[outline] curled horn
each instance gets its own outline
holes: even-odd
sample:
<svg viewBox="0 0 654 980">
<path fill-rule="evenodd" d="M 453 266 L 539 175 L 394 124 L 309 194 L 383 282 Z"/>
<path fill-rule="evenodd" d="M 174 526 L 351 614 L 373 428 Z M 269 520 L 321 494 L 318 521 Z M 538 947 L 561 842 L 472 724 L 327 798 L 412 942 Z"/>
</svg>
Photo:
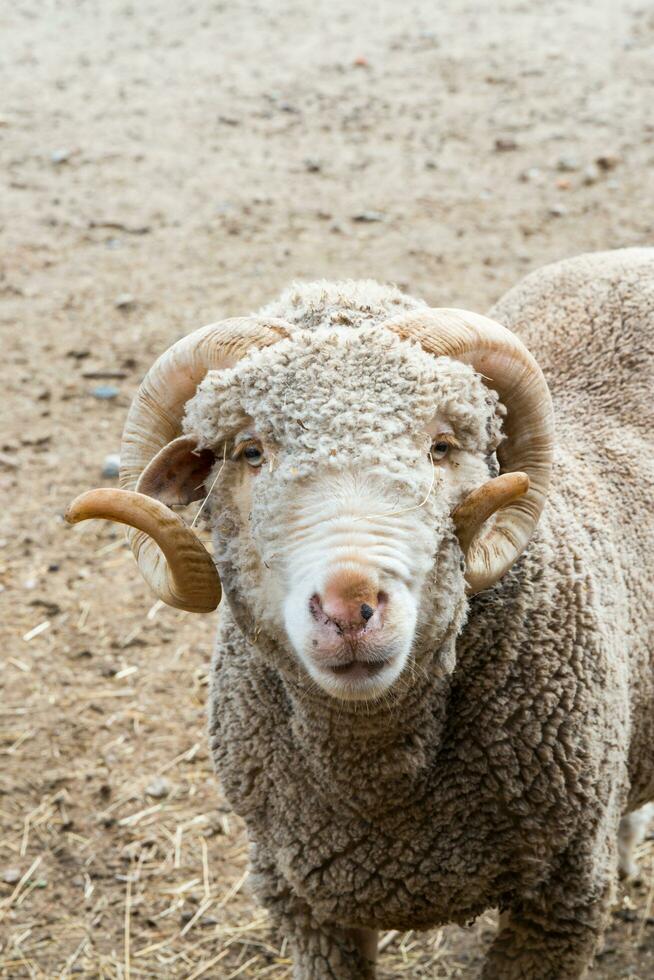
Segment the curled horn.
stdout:
<svg viewBox="0 0 654 980">
<path fill-rule="evenodd" d="M 404 339 L 418 341 L 424 350 L 436 356 L 445 356 L 470 364 L 498 394 L 507 411 L 504 427 L 506 437 L 497 450 L 501 475 L 470 495 L 454 512 L 453 518 L 466 563 L 466 577 L 469 593 L 474 594 L 494 585 L 522 553 L 535 529 L 546 500 L 551 476 L 553 449 L 553 410 L 548 386 L 537 362 L 517 336 L 498 323 L 484 316 L 456 309 L 430 309 L 411 313 L 385 322 L 384 326 Z M 484 523 L 495 512 L 493 525 L 484 527 Z"/>
<path fill-rule="evenodd" d="M 143 576 L 157 596 L 169 605 L 195 612 L 207 612 L 215 609 L 221 598 L 220 581 L 213 560 L 193 531 L 173 511 L 157 500 L 139 492 L 139 479 L 146 466 L 160 450 L 179 435 L 185 406 L 208 371 L 233 367 L 250 349 L 269 346 L 288 335 L 288 326 L 283 321 L 260 318 L 235 318 L 199 329 L 178 341 L 152 365 L 133 400 L 124 429 L 121 450 L 120 489 L 103 489 L 88 491 L 74 500 L 65 516 L 70 523 L 92 518 L 104 518 L 128 525 L 128 540 Z"/>
</svg>

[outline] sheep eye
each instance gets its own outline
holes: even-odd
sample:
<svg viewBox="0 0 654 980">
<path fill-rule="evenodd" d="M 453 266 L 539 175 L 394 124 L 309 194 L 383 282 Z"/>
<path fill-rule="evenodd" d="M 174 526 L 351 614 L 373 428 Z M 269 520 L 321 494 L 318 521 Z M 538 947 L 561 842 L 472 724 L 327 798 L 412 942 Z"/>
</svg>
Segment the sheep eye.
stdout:
<svg viewBox="0 0 654 980">
<path fill-rule="evenodd" d="M 451 447 L 449 442 L 438 440 L 431 445 L 430 455 L 434 461 L 438 461 L 446 457 Z"/>
<path fill-rule="evenodd" d="M 243 458 L 251 468 L 257 468 L 261 466 L 264 460 L 264 453 L 261 444 L 255 440 L 243 441 L 237 444 L 231 455 L 232 461 L 236 462 Z"/>
<path fill-rule="evenodd" d="M 263 452 L 260 446 L 249 444 L 243 451 L 243 456 L 249 465 L 253 467 L 260 467 L 263 461 Z"/>
</svg>

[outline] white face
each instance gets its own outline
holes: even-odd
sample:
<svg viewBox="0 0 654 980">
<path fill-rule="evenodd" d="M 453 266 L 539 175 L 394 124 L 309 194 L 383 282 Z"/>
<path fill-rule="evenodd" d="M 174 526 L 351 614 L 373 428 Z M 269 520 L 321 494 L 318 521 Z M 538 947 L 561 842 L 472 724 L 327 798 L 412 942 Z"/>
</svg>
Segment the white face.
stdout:
<svg viewBox="0 0 654 980">
<path fill-rule="evenodd" d="M 378 470 L 352 466 L 333 473 L 318 471 L 311 478 L 298 481 L 290 495 L 292 502 L 276 515 L 282 533 L 274 537 L 271 549 L 261 546 L 262 580 L 258 589 L 249 592 L 263 596 L 259 617 L 274 618 L 283 628 L 300 665 L 318 686 L 335 698 L 346 700 L 379 699 L 411 665 L 425 583 L 434 569 L 434 557 L 451 509 L 471 483 L 476 483 L 486 472 L 479 458 L 460 449 L 451 426 L 442 417 L 435 417 L 423 433 L 424 451 L 416 454 L 415 471 L 421 486 L 420 500 L 414 501 Z M 242 467 L 236 488 L 241 520 L 252 524 L 258 479 L 271 479 L 270 462 L 274 456 L 251 428 L 236 436 L 233 460 Z"/>
<path fill-rule="evenodd" d="M 438 359 L 375 328 L 337 336 L 304 333 L 297 341 L 281 342 L 204 381 L 192 405 L 187 427 L 219 460 L 206 485 L 218 478 L 211 500 L 216 560 L 225 591 L 244 631 L 272 639 L 279 668 L 296 672 L 334 697 L 345 700 L 379 699 L 403 680 L 419 677 L 426 648 L 433 652 L 463 608 L 465 593 L 462 559 L 449 515 L 468 493 L 489 479 L 486 457 L 500 430 L 494 419 L 496 398 L 468 366 L 442 358 Z"/>
</svg>

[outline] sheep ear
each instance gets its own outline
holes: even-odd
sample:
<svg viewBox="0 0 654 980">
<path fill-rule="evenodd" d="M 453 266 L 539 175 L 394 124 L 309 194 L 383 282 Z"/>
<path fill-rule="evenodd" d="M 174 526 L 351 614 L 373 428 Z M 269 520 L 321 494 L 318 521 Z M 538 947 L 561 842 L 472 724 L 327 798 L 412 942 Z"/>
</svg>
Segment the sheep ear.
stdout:
<svg viewBox="0 0 654 980">
<path fill-rule="evenodd" d="M 168 506 L 188 504 L 205 496 L 205 483 L 215 461 L 213 453 L 208 449 L 198 450 L 195 436 L 184 435 L 173 440 L 160 450 L 143 471 L 135 488 L 139 492 L 157 499 Z"/>
</svg>

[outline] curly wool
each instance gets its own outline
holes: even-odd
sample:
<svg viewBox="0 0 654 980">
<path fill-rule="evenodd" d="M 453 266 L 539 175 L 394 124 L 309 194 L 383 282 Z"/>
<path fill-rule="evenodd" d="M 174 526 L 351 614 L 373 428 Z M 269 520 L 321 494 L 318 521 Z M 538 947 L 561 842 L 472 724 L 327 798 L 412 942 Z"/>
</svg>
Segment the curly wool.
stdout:
<svg viewBox="0 0 654 980">
<path fill-rule="evenodd" d="M 260 310 L 258 315 L 283 318 L 293 328 L 312 331 L 321 329 L 356 328 L 379 323 L 401 313 L 427 307 L 423 301 L 412 298 L 393 286 L 379 284 L 375 280 L 345 281 L 333 282 L 322 280 L 309 283 L 294 283 L 282 293 L 280 297 Z"/>
<path fill-rule="evenodd" d="M 617 867 L 616 841 L 621 813 L 654 798 L 654 673 L 652 657 L 654 523 L 651 516 L 651 486 L 654 481 L 651 318 L 654 312 L 654 253 L 629 251 L 579 258 L 535 273 L 498 303 L 492 315 L 523 335 L 548 375 L 555 399 L 559 444 L 549 504 L 527 551 L 498 585 L 455 614 L 422 679 L 391 705 L 334 704 L 281 674 L 270 655 L 282 637 L 263 646 L 248 630 L 247 607 L 238 609 L 239 570 L 228 583 L 230 606 L 222 618 L 210 700 L 211 748 L 229 800 L 246 821 L 253 846 L 253 886 L 291 941 L 298 979 L 364 980 L 374 975 L 359 939 L 366 929 L 423 928 L 452 921 L 465 923 L 493 905 L 510 913 L 484 965 L 486 980 L 574 980 L 582 975 L 606 924 Z M 210 445 L 226 437 L 222 426 L 236 424 L 237 402 L 264 425 L 266 384 L 244 366 L 240 394 L 229 416 L 229 378 L 210 378 L 186 420 Z M 339 320 L 333 294 L 323 285 L 325 309 L 314 290 L 266 309 L 296 322 L 301 347 L 303 315 L 311 331 Z M 262 369 L 278 355 L 267 385 L 278 385 L 280 368 L 295 399 L 289 346 L 253 357 Z M 309 429 L 292 430 L 308 453 L 321 449 L 304 399 L 293 406 Z M 445 552 L 443 582 L 456 582 L 454 550 Z M 270 419 L 271 437 L 290 419 Z M 379 321 L 390 315 L 378 293 Z M 211 416 L 213 397 L 222 405 L 219 415 Z M 365 423 L 374 434 L 375 413 Z"/>
<path fill-rule="evenodd" d="M 456 438 L 463 448 L 490 454 L 500 442 L 503 410 L 496 393 L 486 387 L 470 366 L 445 357 L 433 358 L 416 345 L 400 341 L 396 335 L 378 327 L 361 327 L 356 334 L 339 333 L 324 327 L 314 332 L 297 331 L 292 338 L 254 352 L 230 371 L 210 371 L 185 409 L 184 430 L 197 435 L 201 447 L 216 449 L 250 421 L 260 437 L 273 446 L 292 443 L 292 463 L 296 471 L 313 470 L 317 464 L 361 456 L 364 463 L 378 462 L 393 471 L 400 460 L 387 450 L 389 440 L 410 430 L 422 444 L 435 401 L 452 424 Z"/>
</svg>

